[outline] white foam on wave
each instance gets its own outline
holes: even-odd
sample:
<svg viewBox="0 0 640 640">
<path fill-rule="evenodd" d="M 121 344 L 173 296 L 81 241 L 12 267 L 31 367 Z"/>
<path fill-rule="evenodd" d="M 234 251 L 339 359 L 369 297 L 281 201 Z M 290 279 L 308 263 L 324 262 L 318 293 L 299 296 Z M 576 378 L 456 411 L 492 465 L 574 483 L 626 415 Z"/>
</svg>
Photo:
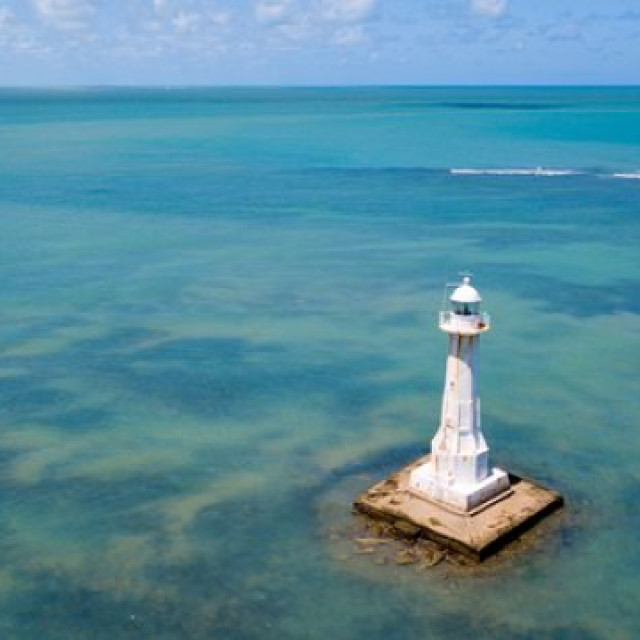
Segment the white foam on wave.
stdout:
<svg viewBox="0 0 640 640">
<path fill-rule="evenodd" d="M 481 175 L 504 176 L 537 176 L 550 177 L 561 176 L 578 175 L 581 173 L 575 170 L 555 169 L 547 169 L 540 167 L 534 168 L 506 168 L 486 169 L 464 168 L 453 168 L 449 170 L 450 174 L 457 175 Z"/>
<path fill-rule="evenodd" d="M 630 173 L 614 173 L 613 176 L 614 178 L 629 179 L 636 179 L 640 180 L 640 171 L 636 172 Z"/>
</svg>

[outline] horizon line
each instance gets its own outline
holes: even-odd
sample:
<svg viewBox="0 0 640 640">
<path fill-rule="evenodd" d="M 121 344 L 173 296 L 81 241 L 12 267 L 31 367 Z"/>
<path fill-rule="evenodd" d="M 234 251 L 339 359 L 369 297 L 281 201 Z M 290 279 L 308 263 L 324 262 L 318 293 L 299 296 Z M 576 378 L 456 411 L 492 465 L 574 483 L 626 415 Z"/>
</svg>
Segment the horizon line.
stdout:
<svg viewBox="0 0 640 640">
<path fill-rule="evenodd" d="M 582 88 L 588 89 L 609 88 L 635 88 L 640 89 L 640 83 L 596 83 L 592 84 L 578 83 L 404 83 L 329 83 L 307 84 L 293 83 L 289 84 L 275 83 L 194 83 L 187 84 L 173 83 L 157 83 L 61 83 L 57 84 L 51 83 L 0 84 L 0 89 L 136 89 L 223 89 L 257 89 L 261 88 L 282 89 L 376 89 L 392 88 L 420 89 L 431 88 L 435 89 L 442 88 L 552 88 L 556 89 L 565 88 L 571 89 Z"/>
</svg>

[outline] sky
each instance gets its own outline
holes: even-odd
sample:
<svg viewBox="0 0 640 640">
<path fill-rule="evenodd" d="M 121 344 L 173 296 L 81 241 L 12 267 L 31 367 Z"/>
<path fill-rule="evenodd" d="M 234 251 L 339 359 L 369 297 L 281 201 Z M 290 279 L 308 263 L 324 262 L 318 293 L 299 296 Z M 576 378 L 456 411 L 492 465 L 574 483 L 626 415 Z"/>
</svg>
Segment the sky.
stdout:
<svg viewBox="0 0 640 640">
<path fill-rule="evenodd" d="M 0 0 L 0 85 L 196 85 L 509 84 L 640 84 L 640 0 Z"/>
</svg>

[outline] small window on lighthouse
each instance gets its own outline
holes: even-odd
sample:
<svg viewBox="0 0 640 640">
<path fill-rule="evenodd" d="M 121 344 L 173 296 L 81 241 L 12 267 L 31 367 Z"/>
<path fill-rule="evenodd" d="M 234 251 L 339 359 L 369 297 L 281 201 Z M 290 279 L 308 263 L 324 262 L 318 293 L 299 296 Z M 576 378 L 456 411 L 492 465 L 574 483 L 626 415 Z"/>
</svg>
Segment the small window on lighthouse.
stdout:
<svg viewBox="0 0 640 640">
<path fill-rule="evenodd" d="M 459 302 L 454 302 L 453 307 L 454 313 L 458 315 L 462 315 L 466 316 L 471 315 L 477 315 L 479 312 L 479 303 Z"/>
<path fill-rule="evenodd" d="M 462 282 L 455 290 L 449 299 L 452 305 L 452 309 L 454 314 L 462 316 L 470 316 L 479 314 L 479 305 L 481 298 L 476 290 L 471 285 L 471 280 L 470 276 L 465 276 Z"/>
</svg>

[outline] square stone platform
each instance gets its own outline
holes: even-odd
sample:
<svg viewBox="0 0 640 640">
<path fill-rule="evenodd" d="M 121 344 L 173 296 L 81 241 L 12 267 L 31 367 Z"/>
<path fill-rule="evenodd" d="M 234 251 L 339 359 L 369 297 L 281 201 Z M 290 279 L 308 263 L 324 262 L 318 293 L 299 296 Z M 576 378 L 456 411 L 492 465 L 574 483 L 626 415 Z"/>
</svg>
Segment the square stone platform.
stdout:
<svg viewBox="0 0 640 640">
<path fill-rule="evenodd" d="M 412 537 L 421 535 L 478 560 L 482 560 L 495 552 L 563 505 L 563 498 L 559 493 L 545 488 L 525 479 L 509 474 L 511 485 L 509 490 L 471 511 L 466 513 L 455 510 L 442 503 L 433 501 L 409 487 L 409 477 L 412 470 L 428 461 L 430 454 L 415 461 L 376 485 L 357 498 L 353 506 L 360 512 L 395 525 L 399 532 Z"/>
</svg>

